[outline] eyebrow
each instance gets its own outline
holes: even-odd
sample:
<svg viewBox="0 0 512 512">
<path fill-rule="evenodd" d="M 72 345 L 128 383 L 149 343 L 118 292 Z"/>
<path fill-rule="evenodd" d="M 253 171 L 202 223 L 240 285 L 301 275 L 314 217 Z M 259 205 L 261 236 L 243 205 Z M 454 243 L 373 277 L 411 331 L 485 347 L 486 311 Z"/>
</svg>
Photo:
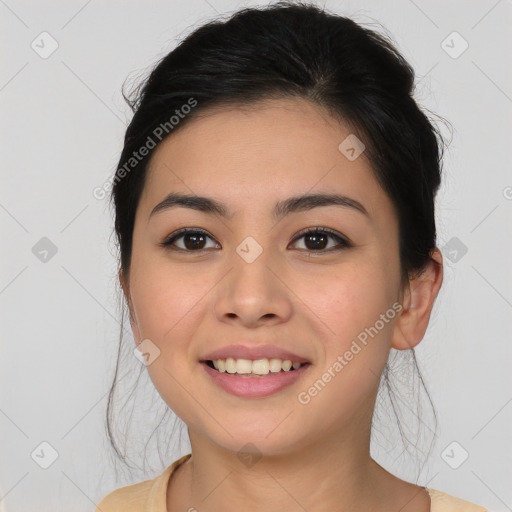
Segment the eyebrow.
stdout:
<svg viewBox="0 0 512 512">
<path fill-rule="evenodd" d="M 277 202 L 272 213 L 273 220 L 279 220 L 291 213 L 306 211 L 317 207 L 334 206 L 339 206 L 345 208 L 350 208 L 370 217 L 365 207 L 359 202 L 346 196 L 337 194 L 318 193 L 314 194 L 296 196 Z M 154 207 L 150 214 L 150 218 L 155 214 L 172 208 L 179 207 L 187 208 L 213 215 L 218 215 L 225 218 L 231 219 L 234 214 L 228 209 L 226 205 L 212 198 L 202 196 L 174 193 L 170 193 L 159 203 Z"/>
</svg>

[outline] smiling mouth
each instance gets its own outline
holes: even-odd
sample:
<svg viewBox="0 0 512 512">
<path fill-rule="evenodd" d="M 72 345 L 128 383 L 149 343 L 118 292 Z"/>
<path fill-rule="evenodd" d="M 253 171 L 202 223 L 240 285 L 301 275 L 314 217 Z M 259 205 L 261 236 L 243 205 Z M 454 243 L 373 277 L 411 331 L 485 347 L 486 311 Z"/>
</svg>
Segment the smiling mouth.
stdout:
<svg viewBox="0 0 512 512">
<path fill-rule="evenodd" d="M 288 360 L 272 359 L 262 359 L 254 361 L 240 359 L 236 360 L 229 358 L 225 360 L 221 359 L 214 361 L 211 360 L 203 361 L 209 368 L 218 372 L 235 377 L 244 377 L 259 378 L 294 372 L 303 367 L 311 365 L 306 362 L 301 363 Z"/>
</svg>

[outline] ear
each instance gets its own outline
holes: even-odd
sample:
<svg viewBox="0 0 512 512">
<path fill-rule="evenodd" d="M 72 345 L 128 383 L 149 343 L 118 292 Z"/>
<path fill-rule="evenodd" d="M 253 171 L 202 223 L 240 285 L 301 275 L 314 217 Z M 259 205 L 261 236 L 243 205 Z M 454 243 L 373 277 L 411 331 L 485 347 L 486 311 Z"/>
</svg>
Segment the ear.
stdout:
<svg viewBox="0 0 512 512">
<path fill-rule="evenodd" d="M 434 302 L 442 283 L 443 277 L 443 270 L 442 255 L 438 248 L 435 248 L 431 255 L 432 259 L 421 274 L 411 279 L 403 291 L 402 310 L 395 324 L 392 340 L 392 347 L 398 350 L 404 350 L 414 348 L 423 338 L 427 328 Z"/>
<path fill-rule="evenodd" d="M 135 318 L 133 307 L 131 300 L 129 285 L 128 281 L 125 276 L 122 269 L 119 269 L 118 275 L 119 281 L 128 305 L 129 310 L 130 322 L 136 345 L 141 341 L 139 330 Z"/>
</svg>

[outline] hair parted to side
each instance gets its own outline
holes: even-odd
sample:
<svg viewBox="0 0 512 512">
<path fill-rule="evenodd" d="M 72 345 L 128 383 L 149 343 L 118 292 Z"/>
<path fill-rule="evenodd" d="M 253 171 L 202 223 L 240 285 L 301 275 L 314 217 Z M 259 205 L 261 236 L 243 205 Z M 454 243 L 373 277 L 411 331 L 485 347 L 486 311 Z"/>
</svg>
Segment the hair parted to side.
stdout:
<svg viewBox="0 0 512 512">
<path fill-rule="evenodd" d="M 393 203 L 398 218 L 400 261 L 404 280 L 421 273 L 429 261 L 437 243 L 433 201 L 440 184 L 444 143 L 440 133 L 413 99 L 415 72 L 388 38 L 347 18 L 306 3 L 281 1 L 266 7 L 242 9 L 225 20 L 214 20 L 196 29 L 173 50 L 158 62 L 149 75 L 130 95 L 123 94 L 134 113 L 125 135 L 124 144 L 117 169 L 123 168 L 137 150 L 147 145 L 148 137 L 154 140 L 156 127 L 167 126 L 166 133 L 155 146 L 211 107 L 239 105 L 248 106 L 267 99 L 302 98 L 324 108 L 335 118 L 346 124 L 366 145 L 365 154 L 378 181 Z M 116 174 L 111 197 L 115 211 L 115 232 L 119 248 L 119 269 L 127 281 L 129 277 L 135 215 L 144 185 L 148 163 L 155 147 L 120 176 Z M 414 349 L 394 353 L 382 374 L 378 401 L 387 400 L 396 418 L 406 449 L 410 446 L 423 453 L 419 447 L 409 441 L 399 417 L 400 392 L 396 392 L 389 376 L 394 375 L 391 360 L 413 359 L 405 366 L 418 372 L 419 378 L 410 382 L 401 367 L 398 377 L 406 379 L 406 397 L 419 395 L 422 388 L 428 400 L 434 422 L 429 453 L 436 435 L 437 418 L 417 364 Z M 128 465 L 126 453 L 121 450 L 114 432 L 116 387 L 123 350 L 133 362 L 133 344 L 123 343 L 121 331 L 116 367 L 107 407 L 107 430 L 110 443 L 118 457 Z M 179 121 L 169 130 L 169 118 L 179 113 Z M 126 305 L 122 297 L 121 316 L 123 324 Z M 420 407 L 409 404 L 412 409 Z"/>
</svg>

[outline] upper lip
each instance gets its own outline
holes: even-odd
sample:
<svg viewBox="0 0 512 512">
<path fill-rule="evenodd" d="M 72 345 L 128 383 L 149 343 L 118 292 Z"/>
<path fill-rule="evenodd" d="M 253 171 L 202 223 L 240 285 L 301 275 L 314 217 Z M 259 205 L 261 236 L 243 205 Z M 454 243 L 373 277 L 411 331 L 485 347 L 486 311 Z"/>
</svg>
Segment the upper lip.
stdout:
<svg viewBox="0 0 512 512">
<path fill-rule="evenodd" d="M 254 360 L 267 358 L 268 359 L 276 358 L 283 360 L 290 360 L 293 362 L 308 363 L 309 361 L 305 358 L 299 355 L 293 353 L 280 347 L 272 345 L 246 346 L 245 345 L 229 345 L 213 351 L 209 353 L 200 360 L 205 361 L 230 358 Z"/>
</svg>

